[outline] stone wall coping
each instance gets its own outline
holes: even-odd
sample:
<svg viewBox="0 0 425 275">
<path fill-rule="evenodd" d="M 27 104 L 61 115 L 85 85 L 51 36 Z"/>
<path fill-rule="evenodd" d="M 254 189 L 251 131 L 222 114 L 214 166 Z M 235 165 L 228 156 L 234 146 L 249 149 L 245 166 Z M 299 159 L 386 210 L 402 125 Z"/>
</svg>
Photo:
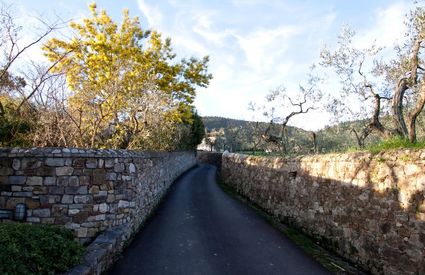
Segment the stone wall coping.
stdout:
<svg viewBox="0 0 425 275">
<path fill-rule="evenodd" d="M 164 152 L 142 151 L 133 150 L 115 149 L 117 150 L 109 149 L 93 149 L 71 148 L 53 147 L 49 148 L 43 147 L 35 147 L 33 148 L 0 148 L 0 158 L 11 157 L 50 157 L 54 158 L 71 157 L 98 158 L 129 158 L 127 157 L 144 159 L 151 158 L 159 158 L 171 153 L 180 153 L 178 152 L 170 152 L 162 151 Z"/>
</svg>

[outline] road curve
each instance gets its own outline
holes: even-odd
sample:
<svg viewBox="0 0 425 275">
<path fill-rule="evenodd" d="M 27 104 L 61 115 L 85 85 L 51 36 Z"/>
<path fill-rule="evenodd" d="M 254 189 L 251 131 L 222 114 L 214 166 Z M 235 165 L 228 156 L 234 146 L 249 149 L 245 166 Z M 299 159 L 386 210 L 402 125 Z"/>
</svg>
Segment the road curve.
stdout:
<svg viewBox="0 0 425 275">
<path fill-rule="evenodd" d="M 110 271 L 109 274 L 203 274 L 303 274 L 330 274 L 312 258 L 260 217 L 248 207 L 224 193 L 217 184 L 215 177 L 217 168 L 207 165 L 200 165 L 187 173 L 174 183 L 162 204 L 158 208 L 154 216 L 148 220 L 133 241 Z"/>
</svg>

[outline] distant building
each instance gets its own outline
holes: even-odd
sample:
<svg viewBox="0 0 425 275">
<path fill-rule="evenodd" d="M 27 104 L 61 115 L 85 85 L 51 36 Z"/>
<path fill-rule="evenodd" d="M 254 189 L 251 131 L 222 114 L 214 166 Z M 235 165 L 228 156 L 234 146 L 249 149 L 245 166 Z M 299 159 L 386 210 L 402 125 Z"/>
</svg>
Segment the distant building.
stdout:
<svg viewBox="0 0 425 275">
<path fill-rule="evenodd" d="M 197 147 L 197 150 L 216 152 L 218 151 L 222 151 L 226 148 L 222 148 L 222 143 L 225 144 L 224 142 L 225 138 L 224 128 L 217 129 L 213 129 L 209 132 L 207 128 L 205 128 L 205 137 L 202 141 Z"/>
</svg>

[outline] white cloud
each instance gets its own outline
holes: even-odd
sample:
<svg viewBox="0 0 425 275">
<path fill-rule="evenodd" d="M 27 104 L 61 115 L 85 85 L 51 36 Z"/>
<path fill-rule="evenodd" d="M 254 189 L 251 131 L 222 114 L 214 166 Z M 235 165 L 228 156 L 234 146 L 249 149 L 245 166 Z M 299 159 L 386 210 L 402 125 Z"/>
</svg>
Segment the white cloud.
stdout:
<svg viewBox="0 0 425 275">
<path fill-rule="evenodd" d="M 376 20 L 375 25 L 370 28 L 359 32 L 359 37 L 356 42 L 357 46 L 364 48 L 368 47 L 374 43 L 378 46 L 382 46 L 391 47 L 397 42 L 404 37 L 405 31 L 405 26 L 403 23 L 405 20 L 405 14 L 409 11 L 410 5 L 405 2 L 400 2 L 389 6 L 385 9 L 377 11 L 375 15 Z"/>
<path fill-rule="evenodd" d="M 208 43 L 212 43 L 216 46 L 222 47 L 225 46 L 225 40 L 226 38 L 234 36 L 234 31 L 228 29 L 217 31 L 213 31 L 211 27 L 212 23 L 211 22 L 207 16 L 204 15 L 199 17 L 198 22 L 193 28 L 193 32 L 199 35 Z"/>
<path fill-rule="evenodd" d="M 298 28 L 291 26 L 282 26 L 277 28 L 269 30 L 263 29 L 258 30 L 245 36 L 237 36 L 239 44 L 245 54 L 248 65 L 256 72 L 269 71 L 273 69 L 277 64 L 281 62 L 280 58 L 287 50 L 292 41 L 289 40 L 299 33 Z"/>
<path fill-rule="evenodd" d="M 152 5 L 148 5 L 144 0 L 138 0 L 137 2 L 140 10 L 141 10 L 146 17 L 147 20 L 150 27 L 155 28 L 155 29 L 160 27 L 163 19 L 163 15 L 160 8 L 157 6 Z"/>
</svg>

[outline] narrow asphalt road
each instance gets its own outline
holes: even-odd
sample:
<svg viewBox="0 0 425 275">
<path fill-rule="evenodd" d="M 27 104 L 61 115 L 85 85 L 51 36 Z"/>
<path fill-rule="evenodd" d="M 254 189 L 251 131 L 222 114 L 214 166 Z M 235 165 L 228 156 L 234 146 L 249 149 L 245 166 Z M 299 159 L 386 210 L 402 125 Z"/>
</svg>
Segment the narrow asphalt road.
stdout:
<svg viewBox="0 0 425 275">
<path fill-rule="evenodd" d="M 248 207 L 224 193 L 217 184 L 215 177 L 216 171 L 215 167 L 207 165 L 200 165 L 187 173 L 174 183 L 164 201 L 159 207 L 154 215 L 144 226 L 108 274 L 181 274 L 185 275 L 196 274 L 309 274 L 329 274 L 323 267 L 260 217 Z"/>
</svg>

